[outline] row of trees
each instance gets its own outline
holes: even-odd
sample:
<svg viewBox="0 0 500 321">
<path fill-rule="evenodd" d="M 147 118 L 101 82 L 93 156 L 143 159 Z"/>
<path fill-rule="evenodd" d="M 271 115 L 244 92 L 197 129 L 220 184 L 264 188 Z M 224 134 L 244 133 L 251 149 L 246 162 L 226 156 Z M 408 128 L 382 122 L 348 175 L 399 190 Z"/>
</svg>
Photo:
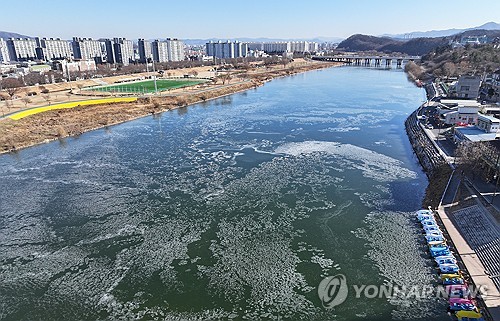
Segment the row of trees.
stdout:
<svg viewBox="0 0 500 321">
<path fill-rule="evenodd" d="M 457 163 L 464 172 L 472 174 L 473 177 L 480 177 L 487 182 L 490 182 L 500 177 L 500 151 L 490 142 L 464 142 L 458 146 L 455 152 Z"/>
</svg>

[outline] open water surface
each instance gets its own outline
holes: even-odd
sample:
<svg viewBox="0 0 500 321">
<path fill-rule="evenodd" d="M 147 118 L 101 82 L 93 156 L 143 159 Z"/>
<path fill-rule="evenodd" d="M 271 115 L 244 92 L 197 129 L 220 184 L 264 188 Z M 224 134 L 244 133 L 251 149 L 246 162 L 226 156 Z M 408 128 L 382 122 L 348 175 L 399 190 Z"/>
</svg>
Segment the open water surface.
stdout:
<svg viewBox="0 0 500 321">
<path fill-rule="evenodd" d="M 411 213 L 419 208 L 427 181 L 413 154 L 404 130 L 404 120 L 424 99 L 424 92 L 410 84 L 402 71 L 343 67 L 310 72 L 272 81 L 261 88 L 84 134 L 78 137 L 25 149 L 15 154 L 0 156 L 0 320 L 72 320 L 159 319 L 198 320 L 205 319 L 404 320 L 408 319 L 439 320 L 445 319 L 445 302 L 431 297 L 419 301 L 381 298 L 356 298 L 351 285 L 433 286 L 437 278 L 421 240 L 420 230 Z M 323 307 L 317 293 L 318 285 L 325 276 L 345 274 L 350 291 L 346 301 L 332 310 Z"/>
</svg>

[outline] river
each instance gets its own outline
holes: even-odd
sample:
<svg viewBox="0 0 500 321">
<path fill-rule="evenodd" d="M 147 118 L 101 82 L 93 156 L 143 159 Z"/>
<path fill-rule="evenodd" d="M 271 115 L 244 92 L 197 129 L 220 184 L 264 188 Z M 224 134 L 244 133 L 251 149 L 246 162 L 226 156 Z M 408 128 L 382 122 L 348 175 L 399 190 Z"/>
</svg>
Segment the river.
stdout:
<svg viewBox="0 0 500 321">
<path fill-rule="evenodd" d="M 427 181 L 412 151 L 404 130 L 404 120 L 424 99 L 424 93 L 406 80 L 403 71 L 344 67 L 314 71 L 274 80 L 262 87 L 211 101 L 87 133 L 80 136 L 29 148 L 0 158 L 0 319 L 17 320 L 211 319 L 402 320 L 408 319 L 439 320 L 446 318 L 445 301 L 428 296 L 420 299 L 356 296 L 353 285 L 435 286 L 437 277 L 411 211 L 419 209 Z M 346 301 L 332 308 L 322 306 L 317 289 L 323 278 L 339 274 L 345 275 L 349 291 Z"/>
</svg>

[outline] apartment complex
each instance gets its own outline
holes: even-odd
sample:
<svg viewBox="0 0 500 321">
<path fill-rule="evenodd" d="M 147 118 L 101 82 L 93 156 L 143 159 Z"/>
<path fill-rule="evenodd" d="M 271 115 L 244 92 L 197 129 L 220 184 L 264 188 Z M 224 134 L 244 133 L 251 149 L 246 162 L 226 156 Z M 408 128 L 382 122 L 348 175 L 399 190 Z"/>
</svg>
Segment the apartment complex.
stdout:
<svg viewBox="0 0 500 321">
<path fill-rule="evenodd" d="M 263 50 L 267 53 L 271 53 L 280 54 L 286 52 L 304 53 L 309 52 L 316 52 L 319 48 L 319 44 L 315 42 L 299 41 L 295 41 L 291 42 L 287 41 L 285 42 L 275 42 L 263 43 Z"/>
<path fill-rule="evenodd" d="M 248 44 L 236 41 L 233 42 L 229 41 L 223 42 L 221 41 L 215 42 L 209 41 L 211 42 L 206 43 L 206 51 L 207 55 L 222 59 L 229 59 L 233 58 L 246 57 L 248 52 Z"/>
<path fill-rule="evenodd" d="M 9 54 L 11 61 L 24 61 L 33 60 L 37 59 L 36 50 L 36 42 L 34 39 L 24 38 L 11 38 L 6 41 Z"/>
</svg>

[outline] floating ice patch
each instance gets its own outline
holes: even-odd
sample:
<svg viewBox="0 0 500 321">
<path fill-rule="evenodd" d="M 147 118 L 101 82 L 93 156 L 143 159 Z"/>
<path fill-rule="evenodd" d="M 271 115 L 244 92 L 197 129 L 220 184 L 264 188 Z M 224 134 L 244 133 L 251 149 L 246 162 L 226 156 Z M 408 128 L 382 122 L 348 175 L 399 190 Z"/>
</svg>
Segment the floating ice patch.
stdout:
<svg viewBox="0 0 500 321">
<path fill-rule="evenodd" d="M 288 143 L 278 147 L 275 151 L 276 153 L 287 154 L 295 156 L 317 153 L 326 153 L 336 158 L 343 167 L 354 169 L 358 169 L 362 171 L 365 177 L 371 178 L 380 181 L 393 181 L 399 179 L 416 178 L 416 173 L 403 167 L 400 161 L 382 154 L 363 148 L 349 144 L 343 144 L 335 142 L 315 141 L 306 141 L 298 143 Z"/>
<path fill-rule="evenodd" d="M 427 265 L 427 260 L 422 256 L 419 242 L 420 230 L 412 223 L 413 213 L 387 212 L 374 212 L 369 214 L 365 221 L 367 228 L 361 228 L 355 231 L 355 235 L 368 241 L 370 248 L 368 256 L 377 266 L 386 285 L 392 285 L 423 288 L 433 286 L 435 277 L 432 272 L 432 268 Z M 395 296 L 388 299 L 389 303 L 396 307 L 392 314 L 394 320 L 407 320 L 418 316 L 423 319 L 436 315 L 436 298 L 428 297 L 420 298 L 418 303 L 409 298 Z M 441 311 L 445 310 L 444 306 Z"/>
<path fill-rule="evenodd" d="M 360 127 L 335 127 L 333 128 L 329 128 L 321 130 L 319 131 L 322 132 L 344 132 L 357 131 L 361 130 Z"/>
</svg>

